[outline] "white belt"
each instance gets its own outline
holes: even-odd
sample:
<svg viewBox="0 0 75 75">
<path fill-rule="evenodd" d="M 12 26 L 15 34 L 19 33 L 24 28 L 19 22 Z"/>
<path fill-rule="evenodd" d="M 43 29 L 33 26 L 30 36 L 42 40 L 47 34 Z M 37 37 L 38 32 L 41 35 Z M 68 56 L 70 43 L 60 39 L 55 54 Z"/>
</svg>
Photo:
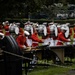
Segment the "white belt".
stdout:
<svg viewBox="0 0 75 75">
<path fill-rule="evenodd" d="M 63 42 L 64 41 L 56 40 L 59 42 Z"/>
<path fill-rule="evenodd" d="M 6 31 L 4 32 L 8 32 L 10 31 Z"/>
<path fill-rule="evenodd" d="M 31 43 L 37 43 L 39 42 L 34 42 L 34 41 Z"/>
</svg>

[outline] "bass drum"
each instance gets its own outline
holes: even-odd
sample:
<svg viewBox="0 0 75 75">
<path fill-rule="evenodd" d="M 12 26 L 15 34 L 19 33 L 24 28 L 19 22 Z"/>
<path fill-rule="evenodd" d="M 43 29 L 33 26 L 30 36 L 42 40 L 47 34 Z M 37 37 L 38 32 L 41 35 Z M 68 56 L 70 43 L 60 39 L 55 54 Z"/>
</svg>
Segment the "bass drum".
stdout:
<svg viewBox="0 0 75 75">
<path fill-rule="evenodd" d="M 22 62 L 21 58 L 15 56 L 10 54 L 4 53 L 4 62 L 5 68 L 4 72 L 5 70 L 5 75 L 22 75 Z M 5 38 L 3 39 L 4 47 L 5 45 L 4 51 L 10 52 L 16 54 L 21 55 L 20 50 L 14 38 L 10 35 L 11 36 L 5 36 Z"/>
</svg>

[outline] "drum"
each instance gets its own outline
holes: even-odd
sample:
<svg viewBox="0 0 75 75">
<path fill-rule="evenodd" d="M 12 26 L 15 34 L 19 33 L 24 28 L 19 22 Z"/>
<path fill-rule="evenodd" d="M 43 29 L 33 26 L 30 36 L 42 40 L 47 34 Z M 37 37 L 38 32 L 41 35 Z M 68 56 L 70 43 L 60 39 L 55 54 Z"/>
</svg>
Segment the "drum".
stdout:
<svg viewBox="0 0 75 75">
<path fill-rule="evenodd" d="M 16 26 L 11 26 L 9 29 L 10 34 L 11 33 L 15 33 L 17 36 L 19 33 L 19 28 Z"/>
</svg>

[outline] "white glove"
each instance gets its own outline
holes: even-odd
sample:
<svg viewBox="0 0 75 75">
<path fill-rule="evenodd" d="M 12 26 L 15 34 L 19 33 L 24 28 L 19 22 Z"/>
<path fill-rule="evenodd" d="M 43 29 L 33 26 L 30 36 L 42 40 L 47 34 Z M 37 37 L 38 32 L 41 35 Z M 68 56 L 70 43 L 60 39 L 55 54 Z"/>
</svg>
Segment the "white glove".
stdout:
<svg viewBox="0 0 75 75">
<path fill-rule="evenodd" d="M 25 45 L 21 46 L 24 48 L 22 49 L 26 49 L 26 46 Z"/>
<path fill-rule="evenodd" d="M 68 39 L 69 42 L 71 42 L 71 39 Z"/>
<path fill-rule="evenodd" d="M 31 50 L 31 47 L 27 47 L 27 50 Z"/>
</svg>

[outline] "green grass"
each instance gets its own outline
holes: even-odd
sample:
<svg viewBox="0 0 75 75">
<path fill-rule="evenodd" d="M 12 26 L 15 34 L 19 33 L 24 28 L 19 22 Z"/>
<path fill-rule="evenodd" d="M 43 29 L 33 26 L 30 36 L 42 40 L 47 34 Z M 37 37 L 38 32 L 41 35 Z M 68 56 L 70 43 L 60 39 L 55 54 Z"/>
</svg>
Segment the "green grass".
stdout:
<svg viewBox="0 0 75 75">
<path fill-rule="evenodd" d="M 75 68 L 75 64 L 71 64 L 73 65 L 67 65 L 64 67 L 58 67 L 54 66 L 44 67 L 38 67 L 34 68 L 35 69 L 30 72 L 28 72 L 28 75 L 75 75 L 75 74 L 69 74 L 69 71 L 73 68 Z M 74 31 L 72 36 L 70 36 L 71 40 L 73 39 Z M 75 62 L 75 59 L 71 60 Z M 69 68 L 64 68 L 66 67 L 71 67 Z M 39 38 L 41 38 L 40 35 Z"/>
<path fill-rule="evenodd" d="M 27 75 L 75 75 L 75 74 L 71 74 L 69 73 L 70 71 L 71 70 L 75 68 L 75 59 L 73 59 L 73 63 L 70 63 L 66 64 L 68 63 L 61 64 L 57 66 L 58 65 L 51 65 L 47 67 L 48 66 L 36 66 L 32 71 L 28 71 L 28 74 Z M 24 73 L 26 72 L 23 71 L 23 75 L 26 75 Z M 48 62 L 52 64 L 52 60 L 51 62 Z M 42 60 L 42 62 L 43 62 L 43 61 Z M 39 64 L 40 64 L 40 63 L 39 62 Z"/>
<path fill-rule="evenodd" d="M 62 68 L 53 66 L 48 67 L 50 68 L 44 67 L 39 67 L 30 72 L 28 72 L 28 75 L 67 75 L 67 74 L 70 69 L 66 68 Z"/>
</svg>

